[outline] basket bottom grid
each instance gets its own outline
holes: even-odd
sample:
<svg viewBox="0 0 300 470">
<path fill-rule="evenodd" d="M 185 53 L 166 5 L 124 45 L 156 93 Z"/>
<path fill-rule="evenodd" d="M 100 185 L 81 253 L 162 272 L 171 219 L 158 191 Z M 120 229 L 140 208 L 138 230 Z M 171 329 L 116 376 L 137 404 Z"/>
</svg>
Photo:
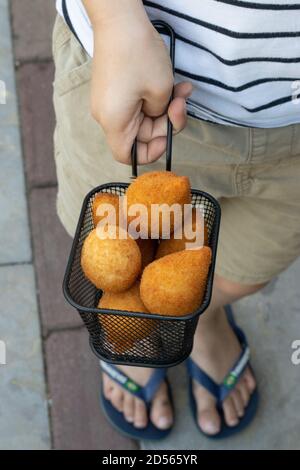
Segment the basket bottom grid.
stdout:
<svg viewBox="0 0 300 470">
<path fill-rule="evenodd" d="M 198 318 L 187 321 L 149 320 L 144 320 L 140 318 L 130 319 L 136 322 L 131 327 L 130 336 L 126 335 L 126 330 L 122 329 L 124 324 L 118 322 L 125 317 L 105 314 L 100 314 L 100 321 L 97 314 L 83 312 L 79 312 L 90 334 L 90 344 L 93 352 L 99 359 L 116 364 L 131 365 L 154 367 L 168 367 L 176 365 L 183 361 L 188 357 L 192 350 L 194 333 L 197 324 Z M 107 331 L 107 324 L 104 319 L 109 319 L 109 331 Z M 148 329 L 145 329 L 145 321 L 149 325 Z M 113 330 L 113 337 L 108 333 Z M 133 337 L 141 339 L 133 341 Z M 105 327 L 101 327 L 101 320 Z"/>
</svg>

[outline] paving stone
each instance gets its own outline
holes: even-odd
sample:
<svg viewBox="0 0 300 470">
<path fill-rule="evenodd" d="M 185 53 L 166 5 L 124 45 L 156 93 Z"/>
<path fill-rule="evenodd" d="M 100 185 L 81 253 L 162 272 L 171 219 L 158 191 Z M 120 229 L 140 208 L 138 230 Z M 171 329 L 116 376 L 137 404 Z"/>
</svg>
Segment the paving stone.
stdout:
<svg viewBox="0 0 300 470">
<path fill-rule="evenodd" d="M 52 63 L 37 63 L 33 64 L 27 64 L 18 68 L 17 73 L 20 107 L 22 132 L 26 174 L 29 187 L 40 185 L 51 185 L 56 184 L 56 178 L 53 145 L 53 136 L 55 121 L 52 100 L 52 86 L 54 74 L 54 67 Z"/>
<path fill-rule="evenodd" d="M 15 51 L 15 59 L 22 61 L 26 61 L 40 59 L 46 59 L 51 57 L 51 42 L 52 30 L 56 13 L 55 10 L 55 0 L 11 0 L 12 24 L 13 28 Z"/>
<path fill-rule="evenodd" d="M 1 190 L 0 205 L 0 211 L 1 215 L 0 222 L 0 264 L 19 263 L 31 261 L 31 250 L 30 246 L 24 183 L 19 143 L 19 135 L 17 129 L 12 127 L 2 128 L 0 132 L 0 186 Z"/>
<path fill-rule="evenodd" d="M 12 52 L 10 38 L 10 32 L 7 0 L 0 0 L 0 28 L 1 32 L 0 51 L 0 85 L 6 92 L 1 98 L 1 103 L 4 97 L 6 104 L 0 104 L 0 186 L 1 190 L 0 205 L 0 264 L 27 262 L 31 260 L 31 253 L 27 220 L 27 214 L 23 170 L 18 123 L 18 118 L 15 94 L 15 83 L 14 70 L 12 62 Z"/>
<path fill-rule="evenodd" d="M 62 286 L 63 278 L 67 262 L 71 247 L 71 238 L 67 235 L 56 214 L 56 188 L 33 189 L 30 196 L 30 208 L 33 242 L 35 268 L 37 274 L 41 314 L 44 334 L 54 328 L 62 328 L 78 326 L 83 324 L 77 312 L 66 303 L 62 291 Z"/>
<path fill-rule="evenodd" d="M 181 449 L 198 450 L 207 449 L 244 450 L 286 449 L 300 449 L 300 422 L 299 418 L 300 400 L 300 365 L 293 365 L 291 358 L 293 350 L 291 346 L 294 340 L 300 340 L 300 328 L 299 313 L 300 295 L 299 290 L 300 258 L 291 268 L 279 277 L 277 282 L 272 284 L 259 293 L 235 304 L 234 309 L 239 324 L 244 328 L 252 348 L 252 362 L 258 381 L 260 396 L 260 407 L 255 420 L 248 429 L 236 436 L 222 441 L 214 441 L 206 438 L 199 433 L 192 419 L 188 405 L 186 371 L 183 365 L 169 371 L 176 401 L 176 426 L 173 432 L 166 440 L 156 443 L 143 443 L 142 448 L 147 449 L 168 449 L 172 450 Z"/>
<path fill-rule="evenodd" d="M 100 376 L 97 358 L 91 352 L 88 341 L 88 335 L 84 329 L 52 333 L 46 342 L 46 353 L 48 368 L 49 389 L 52 406 L 51 412 L 54 440 L 54 448 L 62 450 L 115 450 L 136 449 L 138 444 L 122 436 L 112 428 L 100 410 L 99 401 L 99 394 Z"/>
<path fill-rule="evenodd" d="M 1 376 L 0 385 L 0 449 L 11 450 L 30 449 L 37 450 L 50 448 L 50 437 L 48 417 L 48 408 L 44 383 L 44 375 L 36 297 L 33 268 L 29 266 L 14 266 L 10 267 L 0 267 L 0 303 L 1 307 L 0 324 L 0 339 L 6 343 L 6 365 L 0 365 Z"/>
</svg>

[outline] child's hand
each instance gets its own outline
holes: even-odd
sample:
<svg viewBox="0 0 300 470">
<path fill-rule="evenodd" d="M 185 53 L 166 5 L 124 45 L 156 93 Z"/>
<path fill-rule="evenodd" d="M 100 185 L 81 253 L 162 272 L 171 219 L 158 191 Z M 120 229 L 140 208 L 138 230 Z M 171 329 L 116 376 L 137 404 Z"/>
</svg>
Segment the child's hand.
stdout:
<svg viewBox="0 0 300 470">
<path fill-rule="evenodd" d="M 138 136 L 138 164 L 144 164 L 152 162 L 161 157 L 166 148 L 167 116 L 166 112 L 174 84 L 174 79 L 169 54 L 162 38 L 152 25 L 147 16 L 139 11 L 136 15 L 131 12 L 126 12 L 111 19 L 94 25 L 94 50 L 91 105 L 93 116 L 103 129 L 110 147 L 116 160 L 122 163 L 130 164 L 131 147 Z M 173 124 L 175 133 L 180 132 L 186 126 L 186 100 L 192 92 L 192 84 L 184 82 L 175 86 L 175 96 L 168 109 L 169 117 Z"/>
</svg>

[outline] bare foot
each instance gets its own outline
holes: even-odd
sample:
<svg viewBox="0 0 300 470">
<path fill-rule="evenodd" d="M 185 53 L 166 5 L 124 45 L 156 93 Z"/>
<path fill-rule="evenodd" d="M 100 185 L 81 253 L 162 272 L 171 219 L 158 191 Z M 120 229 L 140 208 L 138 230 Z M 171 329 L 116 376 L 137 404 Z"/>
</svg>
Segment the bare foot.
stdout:
<svg viewBox="0 0 300 470">
<path fill-rule="evenodd" d="M 118 411 L 122 412 L 126 420 L 137 428 L 142 429 L 146 427 L 148 423 L 148 416 L 145 403 L 140 399 L 135 397 L 120 386 L 103 372 L 103 390 L 105 398 L 109 400 Z M 150 414 L 150 418 L 153 424 L 161 430 L 165 430 L 171 427 L 173 423 L 173 414 L 171 404 L 169 400 L 166 383 L 162 382 L 155 395 L 152 401 Z M 143 386 L 147 383 L 154 369 L 125 366 L 117 366 L 121 371 L 140 385 Z"/>
<path fill-rule="evenodd" d="M 216 383 L 221 383 L 226 375 L 237 359 L 241 351 L 239 342 L 228 321 L 224 310 L 222 309 L 214 321 L 208 321 L 203 317 L 199 322 L 195 337 L 194 346 L 191 357 Z M 251 395 L 255 389 L 256 385 L 254 377 L 249 368 L 247 368 L 238 383 L 228 396 L 223 403 L 223 408 L 225 421 L 228 426 L 236 426 L 243 415 L 249 401 Z M 221 421 L 220 416 L 216 408 L 216 400 L 207 390 L 195 381 L 193 381 L 193 391 L 197 405 L 198 413 L 198 422 L 201 429 L 206 433 L 210 435 L 214 435 L 219 433 L 221 428 Z"/>
</svg>

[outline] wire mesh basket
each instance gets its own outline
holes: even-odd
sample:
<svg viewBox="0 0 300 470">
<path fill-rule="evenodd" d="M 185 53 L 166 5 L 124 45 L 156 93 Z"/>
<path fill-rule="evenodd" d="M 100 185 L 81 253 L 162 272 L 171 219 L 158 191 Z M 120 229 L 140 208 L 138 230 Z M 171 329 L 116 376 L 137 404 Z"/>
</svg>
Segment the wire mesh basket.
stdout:
<svg viewBox="0 0 300 470">
<path fill-rule="evenodd" d="M 191 352 L 195 330 L 199 316 L 205 311 L 209 304 L 211 297 L 215 262 L 220 219 L 220 208 L 218 202 L 211 196 L 201 191 L 192 190 L 192 203 L 194 207 L 201 207 L 208 231 L 209 245 L 212 251 L 212 263 L 210 267 L 205 295 L 202 304 L 197 311 L 188 316 L 176 317 L 100 309 L 97 306 L 102 294 L 85 276 L 81 267 L 81 251 L 85 239 L 94 228 L 92 213 L 92 206 L 96 194 L 103 192 L 124 195 L 128 185 L 124 183 L 111 183 L 97 187 L 88 194 L 84 202 L 73 244 L 64 280 L 64 293 L 68 302 L 77 309 L 90 334 L 90 343 L 95 354 L 100 358 L 108 362 L 136 365 L 163 367 L 174 365 L 184 360 Z M 110 327 L 114 329 L 119 336 L 120 344 L 124 341 L 125 330 L 124 325 L 125 320 L 130 321 L 131 334 L 133 329 L 135 338 L 141 338 L 126 352 L 121 351 L 113 344 L 108 341 L 103 325 L 109 316 Z"/>
<path fill-rule="evenodd" d="M 66 271 L 63 286 L 64 294 L 68 302 L 77 309 L 90 335 L 90 345 L 96 356 L 107 362 L 140 366 L 159 367 L 168 367 L 176 365 L 188 357 L 192 349 L 194 335 L 199 317 L 207 308 L 211 298 L 218 237 L 220 220 L 220 207 L 217 201 L 207 193 L 197 190 L 191 190 L 193 208 L 198 206 L 203 214 L 208 233 L 208 244 L 212 251 L 212 261 L 209 271 L 205 293 L 201 306 L 193 313 L 180 317 L 172 317 L 164 315 L 155 315 L 97 308 L 102 294 L 84 275 L 81 265 L 81 253 L 83 244 L 86 238 L 94 228 L 92 207 L 95 196 L 99 193 L 111 193 L 121 196 L 125 194 L 128 184 L 122 183 L 109 183 L 96 188 L 87 195 L 84 201 L 72 247 Z M 171 57 L 174 66 L 175 40 L 174 32 L 168 25 L 160 21 L 153 23 L 161 31 L 170 35 Z M 168 126 L 166 170 L 171 170 L 172 145 L 172 125 L 169 120 Z M 132 154 L 132 162 L 133 176 L 137 176 L 137 157 L 135 144 Z M 114 333 L 114 342 L 111 341 L 107 332 L 107 324 Z M 130 338 L 135 338 L 135 342 L 131 341 L 129 348 L 126 333 L 130 327 Z"/>
</svg>

